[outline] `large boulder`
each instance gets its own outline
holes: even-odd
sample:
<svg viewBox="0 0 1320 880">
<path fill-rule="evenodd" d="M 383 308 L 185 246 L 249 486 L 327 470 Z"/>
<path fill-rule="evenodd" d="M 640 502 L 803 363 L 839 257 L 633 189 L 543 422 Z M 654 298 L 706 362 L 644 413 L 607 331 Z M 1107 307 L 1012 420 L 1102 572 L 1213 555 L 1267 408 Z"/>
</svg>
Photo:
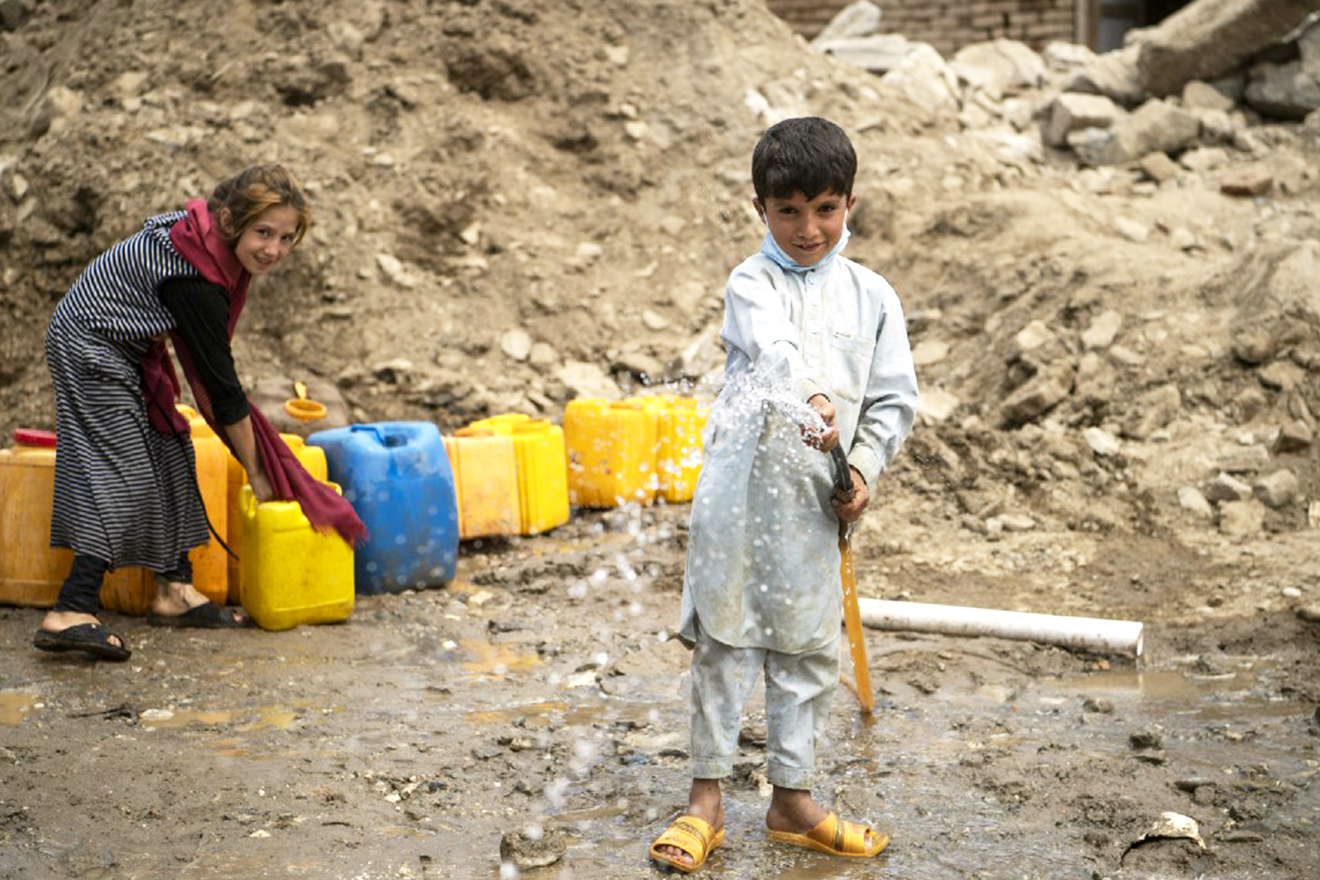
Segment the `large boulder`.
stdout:
<svg viewBox="0 0 1320 880">
<path fill-rule="evenodd" d="M 926 43 L 914 42 L 907 54 L 899 65 L 882 76 L 879 81 L 897 89 L 916 104 L 935 110 L 944 109 L 957 109 L 959 104 L 958 78 L 934 47 Z"/>
<path fill-rule="evenodd" d="M 812 47 L 823 54 L 831 55 L 844 62 L 876 74 L 883 74 L 901 65 L 911 50 L 910 42 L 901 34 L 874 34 L 869 36 L 843 37 L 813 41 Z"/>
<path fill-rule="evenodd" d="M 819 44 L 837 39 L 861 37 L 873 34 L 878 30 L 882 17 L 882 9 L 868 0 L 857 0 L 841 10 L 822 30 L 810 44 L 819 50 Z"/>
<path fill-rule="evenodd" d="M 1286 119 L 1302 120 L 1311 112 L 1320 108 L 1320 24 L 1314 24 L 1305 31 L 1297 43 L 1301 59 L 1282 64 L 1262 63 L 1251 70 L 1245 93 L 1245 99 L 1253 108 L 1265 115 Z"/>
<path fill-rule="evenodd" d="M 1200 133 L 1200 123 L 1196 116 L 1175 105 L 1159 100 L 1149 100 L 1128 116 L 1115 122 L 1111 130 L 1112 137 L 1093 159 L 1094 164 L 1120 164 L 1137 160 L 1152 152 L 1178 152 L 1196 141 Z"/>
<path fill-rule="evenodd" d="M 1135 44 L 1119 50 L 1097 55 L 1072 73 L 1065 85 L 1065 91 L 1088 93 L 1103 95 L 1126 107 L 1131 107 L 1141 103 L 1145 95 L 1137 68 L 1140 46 Z"/>
<path fill-rule="evenodd" d="M 1260 51 L 1290 33 L 1320 6 L 1315 0 L 1195 0 L 1148 31 L 1139 47 L 1138 75 L 1144 91 L 1153 96 L 1165 96 L 1178 93 L 1191 79 L 1212 79 L 1232 71 Z"/>
<path fill-rule="evenodd" d="M 1042 134 L 1046 143 L 1057 147 L 1066 145 L 1067 134 L 1085 128 L 1098 128 L 1105 129 L 1111 127 L 1122 112 L 1108 97 L 1097 95 L 1064 92 L 1056 97 L 1048 109 Z"/>
<path fill-rule="evenodd" d="M 1043 59 L 1025 43 L 1006 39 L 997 39 L 992 41 L 969 44 L 958 50 L 949 65 L 960 80 L 972 87 L 995 95 L 1038 87 L 1045 77 L 1046 69 Z"/>
</svg>

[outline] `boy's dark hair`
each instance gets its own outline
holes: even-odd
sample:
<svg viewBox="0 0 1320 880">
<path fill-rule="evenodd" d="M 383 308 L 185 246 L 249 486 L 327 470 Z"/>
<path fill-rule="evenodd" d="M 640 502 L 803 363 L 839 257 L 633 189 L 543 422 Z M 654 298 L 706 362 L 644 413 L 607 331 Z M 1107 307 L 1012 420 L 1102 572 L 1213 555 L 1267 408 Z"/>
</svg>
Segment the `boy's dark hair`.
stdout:
<svg viewBox="0 0 1320 880">
<path fill-rule="evenodd" d="M 762 201 L 767 197 L 788 198 L 799 191 L 809 201 L 824 192 L 834 192 L 846 197 L 851 195 L 857 166 L 856 154 L 848 137 L 838 125 L 820 117 L 805 117 L 784 120 L 767 129 L 756 146 L 752 158 L 752 180 L 757 199 Z"/>
</svg>

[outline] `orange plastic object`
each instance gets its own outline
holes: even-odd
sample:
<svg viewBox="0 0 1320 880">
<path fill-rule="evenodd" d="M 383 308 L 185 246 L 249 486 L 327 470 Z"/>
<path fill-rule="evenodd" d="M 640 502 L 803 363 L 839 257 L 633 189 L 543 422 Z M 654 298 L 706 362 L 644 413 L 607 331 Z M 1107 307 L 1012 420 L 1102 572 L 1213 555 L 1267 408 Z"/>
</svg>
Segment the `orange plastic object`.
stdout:
<svg viewBox="0 0 1320 880">
<path fill-rule="evenodd" d="M 579 398 L 569 402 L 565 409 L 564 429 L 568 462 L 568 491 L 570 504 L 588 507 L 614 507 L 631 502 L 647 505 L 653 503 L 659 486 L 656 465 L 659 407 L 635 400 L 615 402 L 597 398 Z"/>
<path fill-rule="evenodd" d="M 12 449 L 0 450 L 0 604 L 52 607 L 72 563 L 73 551 L 49 547 L 55 455 L 54 448 L 22 445 Z"/>
<path fill-rule="evenodd" d="M 512 437 L 497 435 L 491 428 L 465 428 L 456 433 L 460 436 L 442 438 L 453 473 L 459 518 L 459 536 L 463 539 L 487 536 L 507 536 L 521 533 L 521 522 L 516 458 Z"/>
</svg>

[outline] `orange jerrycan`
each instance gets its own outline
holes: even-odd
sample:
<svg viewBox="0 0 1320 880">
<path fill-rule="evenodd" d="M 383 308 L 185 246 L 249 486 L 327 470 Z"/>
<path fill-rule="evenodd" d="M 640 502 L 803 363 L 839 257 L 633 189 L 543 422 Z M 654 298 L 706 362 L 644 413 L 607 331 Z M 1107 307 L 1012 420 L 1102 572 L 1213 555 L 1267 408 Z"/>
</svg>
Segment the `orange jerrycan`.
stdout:
<svg viewBox="0 0 1320 880">
<path fill-rule="evenodd" d="M 656 456 L 658 413 L 655 406 L 634 400 L 613 402 L 597 398 L 580 398 L 568 402 L 564 416 L 564 430 L 568 463 L 568 495 L 572 505 L 591 507 L 614 507 L 630 502 L 648 505 L 654 501 L 657 489 Z"/>
<path fill-rule="evenodd" d="M 345 621 L 352 613 L 355 598 L 353 549 L 335 532 L 315 530 L 296 501 L 274 501 L 258 504 L 250 486 L 243 485 L 239 501 L 241 525 L 241 598 L 244 611 L 264 630 L 285 630 L 301 625 Z M 330 484 L 338 493 L 340 487 Z"/>
<path fill-rule="evenodd" d="M 20 429 L 14 432 L 15 448 L 0 450 L 0 604 L 32 606 L 47 608 L 53 606 L 63 581 L 69 571 L 73 557 L 72 550 L 50 548 L 49 543 L 53 495 L 55 452 L 55 437 L 53 433 Z"/>
<path fill-rule="evenodd" d="M 516 457 L 512 437 L 497 434 L 493 429 L 468 427 L 456 431 L 456 436 L 442 438 L 453 474 L 459 517 L 459 537 L 464 539 L 488 536 L 507 536 L 521 533 L 521 519 Z"/>
<path fill-rule="evenodd" d="M 522 535 L 540 534 L 566 522 L 570 515 L 567 487 L 567 463 L 563 429 L 544 419 L 535 419 L 522 414 L 501 414 L 471 423 L 467 428 L 476 431 L 487 429 L 497 435 L 509 436 L 514 442 Z"/>
<path fill-rule="evenodd" d="M 708 408 L 698 403 L 695 399 L 673 395 L 654 395 L 637 398 L 659 409 L 657 452 L 657 468 L 660 496 L 670 503 L 691 501 L 702 464 L 702 434 L 708 415 Z"/>
</svg>

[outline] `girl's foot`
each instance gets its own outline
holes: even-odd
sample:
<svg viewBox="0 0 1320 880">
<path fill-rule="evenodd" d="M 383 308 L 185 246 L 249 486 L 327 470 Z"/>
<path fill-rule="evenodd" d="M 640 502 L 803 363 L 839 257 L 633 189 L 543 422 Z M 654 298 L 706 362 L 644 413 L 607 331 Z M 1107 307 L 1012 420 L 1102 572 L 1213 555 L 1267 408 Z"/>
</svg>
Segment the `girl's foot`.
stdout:
<svg viewBox="0 0 1320 880">
<path fill-rule="evenodd" d="M 52 610 L 47 612 L 42 621 L 40 629 L 49 632 L 56 633 L 75 626 L 87 624 L 99 626 L 100 623 L 96 615 L 87 613 L 67 611 L 58 611 Z M 123 641 L 117 635 L 109 634 L 106 639 L 116 647 L 124 647 Z"/>
</svg>

